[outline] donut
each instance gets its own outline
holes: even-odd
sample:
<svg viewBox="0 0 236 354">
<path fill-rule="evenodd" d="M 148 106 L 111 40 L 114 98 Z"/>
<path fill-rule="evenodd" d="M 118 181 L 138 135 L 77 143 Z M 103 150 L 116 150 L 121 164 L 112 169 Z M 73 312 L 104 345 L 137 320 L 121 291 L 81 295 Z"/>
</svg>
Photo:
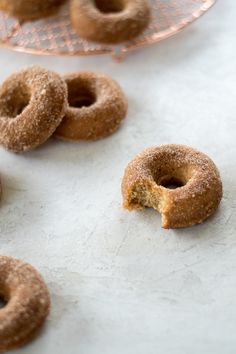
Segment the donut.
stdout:
<svg viewBox="0 0 236 354">
<path fill-rule="evenodd" d="M 0 297 L 6 305 L 0 309 L 0 352 L 15 349 L 23 345 L 32 339 L 42 326 L 49 312 L 50 306 L 50 298 L 48 290 L 40 274 L 30 265 L 20 260 L 10 257 L 4 256 L 0 256 Z"/>
<path fill-rule="evenodd" d="M 96 140 L 107 136 L 116 130 L 124 119 L 127 112 L 127 101 L 118 83 L 113 80 L 109 77 L 91 72 L 80 72 L 66 75 L 64 78 L 68 89 L 68 95 L 69 107 L 62 122 L 57 129 L 55 133 L 55 137 L 67 140 Z"/>
<path fill-rule="evenodd" d="M 17 17 L 21 22 L 26 21 L 33 20 L 52 15 L 53 13 L 57 11 L 59 7 L 65 0 L 0 0 L 0 10 L 6 12 L 12 16 Z"/>
<path fill-rule="evenodd" d="M 65 82 L 58 74 L 39 67 L 32 67 L 15 73 L 6 80 L 0 88 L 0 144 L 7 149 L 15 152 L 19 152 L 31 150 L 43 143 L 50 137 L 61 122 L 65 113 L 67 106 L 67 88 Z"/>
<path fill-rule="evenodd" d="M 70 13 L 72 25 L 79 36 L 88 40 L 99 42 L 115 44 L 133 39 L 140 34 L 147 26 L 150 20 L 150 8 L 146 0 L 71 0 Z"/>
<path fill-rule="evenodd" d="M 128 165 L 125 171 L 122 183 L 122 191 L 124 204 L 124 208 L 129 210 L 142 209 L 146 207 L 151 207 L 159 211 L 162 217 L 162 228 L 181 228 L 201 223 L 216 211 L 222 197 L 222 184 L 218 170 L 214 163 L 209 157 L 193 148 L 182 145 L 171 144 L 151 147 L 145 150 L 136 157 Z"/>
</svg>

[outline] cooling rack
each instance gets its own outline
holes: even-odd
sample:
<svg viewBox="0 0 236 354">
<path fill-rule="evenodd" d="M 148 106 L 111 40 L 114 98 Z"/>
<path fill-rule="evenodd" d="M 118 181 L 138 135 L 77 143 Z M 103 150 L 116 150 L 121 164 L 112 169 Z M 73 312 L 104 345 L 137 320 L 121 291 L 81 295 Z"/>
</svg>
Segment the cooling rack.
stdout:
<svg viewBox="0 0 236 354">
<path fill-rule="evenodd" d="M 142 35 L 135 39 L 118 46 L 110 45 L 104 45 L 86 41 L 78 36 L 71 25 L 69 14 L 69 3 L 65 4 L 56 15 L 49 18 L 31 22 L 20 23 L 15 19 L 0 11 L 0 45 L 6 47 L 11 48 L 18 51 L 44 55 L 66 55 L 70 56 L 81 55 L 110 54 L 116 59 L 122 59 L 129 51 L 158 42 L 171 36 L 179 32 L 201 16 L 217 1 L 215 0 L 151 0 L 152 12 L 152 19 L 149 26 Z"/>
</svg>

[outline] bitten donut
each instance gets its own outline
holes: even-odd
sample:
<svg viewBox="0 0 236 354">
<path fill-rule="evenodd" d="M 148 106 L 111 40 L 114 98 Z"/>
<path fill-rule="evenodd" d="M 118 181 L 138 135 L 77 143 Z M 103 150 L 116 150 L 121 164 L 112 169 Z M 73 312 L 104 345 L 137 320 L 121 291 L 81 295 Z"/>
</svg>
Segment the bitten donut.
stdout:
<svg viewBox="0 0 236 354">
<path fill-rule="evenodd" d="M 65 0 L 0 0 L 0 10 L 2 10 L 13 16 L 17 17 L 20 21 L 24 21 L 33 20 L 52 15 L 53 13 L 57 11 L 59 7 Z"/>
<path fill-rule="evenodd" d="M 150 20 L 150 9 L 146 0 L 71 0 L 70 15 L 71 13 L 71 20 L 76 32 L 83 38 L 94 41 L 106 43 L 111 43 L 115 44 L 132 39 L 140 34 L 147 26 Z"/>
<path fill-rule="evenodd" d="M 222 185 L 219 173 L 216 166 L 211 159 L 204 154 L 187 146 L 171 144 L 152 147 L 145 150 L 127 165 L 122 184 L 122 188 L 124 203 L 124 207 L 130 210 L 139 209 L 146 207 L 152 207 L 161 213 L 162 217 L 162 228 L 178 228 L 185 227 L 200 223 L 214 213 L 220 203 L 222 196 Z"/>
<path fill-rule="evenodd" d="M 92 72 L 81 72 L 69 74 L 64 77 L 68 90 L 68 95 L 69 107 L 62 122 L 55 132 L 56 137 L 67 140 L 96 140 L 104 137 L 112 133 L 118 128 L 125 117 L 127 110 L 127 101 L 119 85 L 115 81 L 108 77 L 100 74 L 96 74 Z"/>
<path fill-rule="evenodd" d="M 16 152 L 20 152 L 30 150 L 35 148 L 46 141 L 50 137 L 61 122 L 67 107 L 67 88 L 65 82 L 58 74 L 39 67 L 32 67 L 18 72 L 10 76 L 3 84 L 0 88 L 0 143 L 7 149 Z"/>
<path fill-rule="evenodd" d="M 3 351 L 11 350 L 19 347 L 31 340 L 41 327 L 45 320 L 49 312 L 50 306 L 50 299 L 48 290 L 40 274 L 30 265 L 11 257 L 0 256 L 0 297 L 5 302 L 5 306 L 0 309 L 0 350 Z"/>
</svg>

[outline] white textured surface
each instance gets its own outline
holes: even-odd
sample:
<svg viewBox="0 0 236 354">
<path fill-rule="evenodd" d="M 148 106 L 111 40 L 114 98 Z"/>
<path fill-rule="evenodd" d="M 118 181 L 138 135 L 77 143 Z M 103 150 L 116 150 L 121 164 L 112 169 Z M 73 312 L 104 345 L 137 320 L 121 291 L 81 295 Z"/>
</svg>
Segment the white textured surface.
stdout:
<svg viewBox="0 0 236 354">
<path fill-rule="evenodd" d="M 236 4 L 233 0 L 220 1 L 207 15 L 178 36 L 160 44 L 134 53 L 123 64 L 112 62 L 109 57 L 85 58 L 42 58 L 0 50 L 0 79 L 4 80 L 14 69 L 35 63 L 57 70 L 62 73 L 74 70 L 95 69 L 111 75 L 121 83 L 128 97 L 130 105 L 128 118 L 120 131 L 107 139 L 94 143 L 69 143 L 52 140 L 36 151 L 23 155 L 15 155 L 0 149 L 0 168 L 4 192 L 0 215 L 1 253 L 22 258 L 36 266 L 45 277 L 52 295 L 52 312 L 46 327 L 40 337 L 17 353 L 32 354 L 145 354 L 214 354 L 235 354 L 236 350 L 236 189 L 235 144 L 236 120 L 236 28 L 235 24 Z M 169 142 L 182 143 L 198 148 L 212 157 L 220 169 L 224 185 L 224 199 L 216 215 L 200 226 L 178 231 L 168 231 L 160 229 L 160 216 L 152 210 L 138 213 L 129 213 L 121 209 L 120 181 L 127 162 L 142 149 L 150 145 Z"/>
</svg>

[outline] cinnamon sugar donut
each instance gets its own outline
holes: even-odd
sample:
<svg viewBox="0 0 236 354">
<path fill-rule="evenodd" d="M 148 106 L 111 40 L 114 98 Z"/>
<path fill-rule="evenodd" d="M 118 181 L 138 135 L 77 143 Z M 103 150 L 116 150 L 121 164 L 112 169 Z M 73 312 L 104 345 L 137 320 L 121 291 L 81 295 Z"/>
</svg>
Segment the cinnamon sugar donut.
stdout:
<svg viewBox="0 0 236 354">
<path fill-rule="evenodd" d="M 0 88 L 0 143 L 6 148 L 15 152 L 18 152 L 30 150 L 45 142 L 52 134 L 60 123 L 65 113 L 67 106 L 67 88 L 65 82 L 58 74 L 39 67 L 32 67 L 15 73 L 8 78 Z"/>
<path fill-rule="evenodd" d="M 214 213 L 220 203 L 222 196 L 222 185 L 219 173 L 216 166 L 211 159 L 204 154 L 187 146 L 171 144 L 151 147 L 145 150 L 127 165 L 122 184 L 122 190 L 124 201 L 124 207 L 130 210 L 141 209 L 145 207 L 151 207 L 159 211 L 162 216 L 162 228 L 176 228 L 185 227 L 200 223 Z M 178 187 L 175 189 L 170 189 L 174 187 Z"/>
<path fill-rule="evenodd" d="M 69 107 L 62 122 L 55 132 L 56 137 L 67 140 L 96 140 L 104 137 L 112 133 L 118 128 L 125 117 L 127 110 L 127 101 L 119 85 L 109 77 L 91 72 L 80 72 L 67 75 L 64 78 L 67 84 L 68 90 L 68 95 Z"/>
<path fill-rule="evenodd" d="M 71 0 L 71 6 L 70 11 L 72 23 L 77 33 L 83 38 L 94 41 L 106 43 L 118 43 L 132 39 L 140 34 L 148 25 L 150 18 L 150 8 L 146 0 Z"/>
<path fill-rule="evenodd" d="M 0 0 L 0 10 L 2 10 L 13 16 L 17 17 L 21 21 L 33 20 L 52 15 L 53 13 L 57 11 L 59 7 L 65 0 Z"/>
<path fill-rule="evenodd" d="M 30 265 L 11 257 L 0 256 L 0 297 L 6 304 L 4 307 L 0 309 L 0 351 L 5 351 L 14 349 L 19 347 L 31 340 L 41 327 L 45 320 L 49 312 L 50 304 L 50 299 L 48 290 L 40 274 Z"/>
</svg>

